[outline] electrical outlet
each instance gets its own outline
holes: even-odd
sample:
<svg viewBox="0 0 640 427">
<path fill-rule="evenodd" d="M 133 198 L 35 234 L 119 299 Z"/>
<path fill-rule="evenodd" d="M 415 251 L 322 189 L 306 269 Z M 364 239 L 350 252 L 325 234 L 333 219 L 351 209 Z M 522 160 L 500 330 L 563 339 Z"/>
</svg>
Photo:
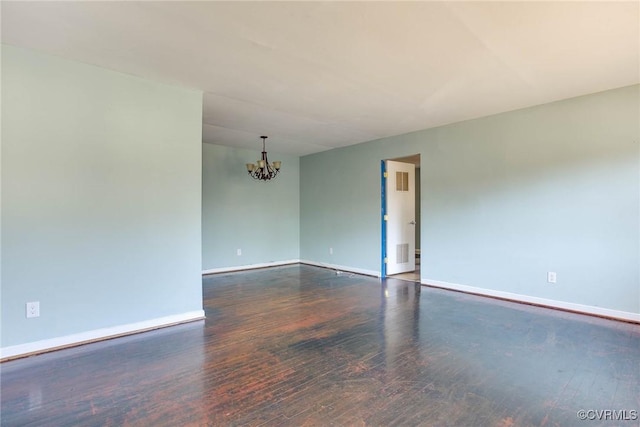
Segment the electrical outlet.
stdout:
<svg viewBox="0 0 640 427">
<path fill-rule="evenodd" d="M 40 315 L 40 309 L 39 302 L 37 301 L 35 302 L 27 302 L 26 305 L 26 317 L 29 318 L 39 317 Z"/>
<path fill-rule="evenodd" d="M 556 272 L 548 272 L 547 275 L 547 279 L 548 283 L 556 283 L 557 281 L 557 279 Z"/>
<path fill-rule="evenodd" d="M 330 247 L 329 250 L 329 254 L 332 255 L 333 253 L 333 248 Z"/>
<path fill-rule="evenodd" d="M 237 256 L 241 256 L 242 255 L 242 251 L 241 249 L 237 249 Z"/>
</svg>

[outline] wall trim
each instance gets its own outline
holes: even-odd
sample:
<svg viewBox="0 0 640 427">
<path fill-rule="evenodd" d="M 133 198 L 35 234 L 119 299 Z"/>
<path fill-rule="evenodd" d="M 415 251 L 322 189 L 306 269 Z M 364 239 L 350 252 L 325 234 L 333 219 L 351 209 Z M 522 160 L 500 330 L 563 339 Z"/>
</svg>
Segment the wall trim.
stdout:
<svg viewBox="0 0 640 427">
<path fill-rule="evenodd" d="M 211 269 L 203 270 L 202 275 L 216 274 L 221 273 L 239 271 L 247 270 L 264 268 L 269 267 L 280 266 L 293 264 L 297 264 L 301 262 L 299 259 L 294 259 L 290 260 L 276 261 L 271 262 L 251 264 L 236 266 L 215 268 Z"/>
<path fill-rule="evenodd" d="M 343 271 L 366 275 L 376 277 L 381 277 L 381 272 L 379 271 L 364 269 L 353 267 L 334 264 L 328 263 L 317 262 L 308 260 L 300 260 L 299 263 L 309 265 L 327 268 L 339 271 Z"/>
<path fill-rule="evenodd" d="M 353 267 L 307 260 L 294 259 L 292 260 L 278 261 L 237 266 L 225 267 L 203 270 L 201 275 L 207 275 L 230 272 L 264 268 L 278 266 L 297 264 L 303 264 L 326 268 L 340 271 L 349 272 L 371 276 L 377 277 L 381 277 L 379 271 L 364 269 Z"/>
<path fill-rule="evenodd" d="M 48 339 L 17 345 L 0 348 L 0 363 L 8 360 L 85 344 L 148 331 L 175 325 L 205 319 L 204 309 L 180 314 L 167 316 L 143 321 L 94 330 Z"/>
<path fill-rule="evenodd" d="M 533 305 L 546 307 L 595 316 L 636 323 L 640 323 L 640 313 L 628 312 L 587 305 L 573 303 L 506 292 L 441 281 L 430 279 L 422 279 L 420 284 L 428 286 L 463 292 L 473 294 Z"/>
</svg>

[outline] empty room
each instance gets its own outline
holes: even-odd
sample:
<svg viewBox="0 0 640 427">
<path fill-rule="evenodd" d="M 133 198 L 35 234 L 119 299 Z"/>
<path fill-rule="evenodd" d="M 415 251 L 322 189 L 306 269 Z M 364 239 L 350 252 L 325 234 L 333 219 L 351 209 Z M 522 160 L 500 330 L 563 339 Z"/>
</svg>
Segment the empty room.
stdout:
<svg viewBox="0 0 640 427">
<path fill-rule="evenodd" d="M 640 416 L 640 2 L 624 2 L 403 2 L 141 1 L 113 2 L 1 1 L 0 425 L 6 426 L 639 426 Z"/>
</svg>

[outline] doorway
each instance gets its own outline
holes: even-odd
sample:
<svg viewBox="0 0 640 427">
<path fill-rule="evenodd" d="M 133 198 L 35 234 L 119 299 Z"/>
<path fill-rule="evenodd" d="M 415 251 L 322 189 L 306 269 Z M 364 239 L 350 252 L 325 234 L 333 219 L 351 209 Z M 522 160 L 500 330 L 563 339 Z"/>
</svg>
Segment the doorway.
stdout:
<svg viewBox="0 0 640 427">
<path fill-rule="evenodd" d="M 420 154 L 413 155 L 381 161 L 381 174 L 382 212 L 381 225 L 382 237 L 381 276 L 416 282 L 420 282 L 420 257 L 421 251 L 420 228 Z"/>
</svg>

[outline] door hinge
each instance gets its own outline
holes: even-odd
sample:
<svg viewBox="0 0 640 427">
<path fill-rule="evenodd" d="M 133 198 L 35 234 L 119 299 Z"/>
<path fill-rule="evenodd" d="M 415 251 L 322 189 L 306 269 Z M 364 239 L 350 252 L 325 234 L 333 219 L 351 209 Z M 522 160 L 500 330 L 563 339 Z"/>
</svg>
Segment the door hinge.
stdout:
<svg viewBox="0 0 640 427">
<path fill-rule="evenodd" d="M 384 178 L 388 178 L 388 172 L 385 171 L 383 174 L 383 176 Z"/>
<path fill-rule="evenodd" d="M 388 263 L 388 259 L 386 256 L 384 259 L 384 264 L 387 264 Z"/>
<path fill-rule="evenodd" d="M 385 221 L 388 221 L 388 215 L 385 214 L 383 218 Z"/>
</svg>

